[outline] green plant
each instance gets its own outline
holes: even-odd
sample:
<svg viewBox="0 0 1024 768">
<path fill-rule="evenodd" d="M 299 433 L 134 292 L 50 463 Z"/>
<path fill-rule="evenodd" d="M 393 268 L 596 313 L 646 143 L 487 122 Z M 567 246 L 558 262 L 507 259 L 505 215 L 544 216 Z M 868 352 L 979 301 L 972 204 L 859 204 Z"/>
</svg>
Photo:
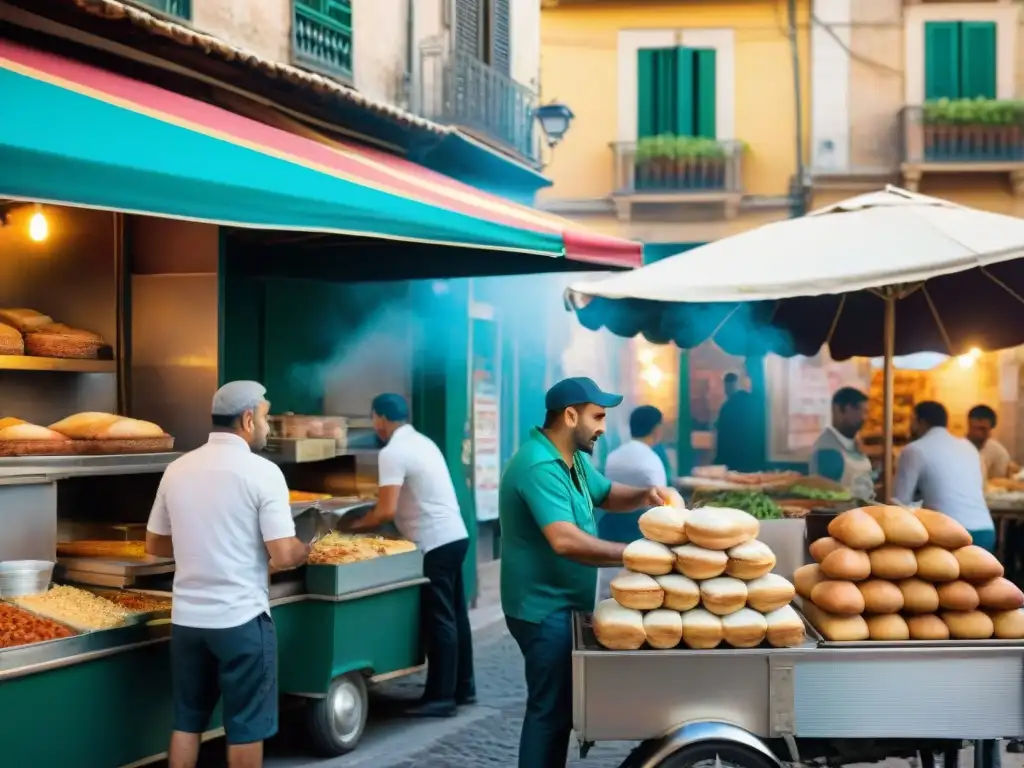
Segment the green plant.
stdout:
<svg viewBox="0 0 1024 768">
<path fill-rule="evenodd" d="M 1024 126 L 1024 100 L 980 99 L 941 99 L 925 103 L 922 112 L 923 121 L 926 125 L 941 126 Z"/>
</svg>

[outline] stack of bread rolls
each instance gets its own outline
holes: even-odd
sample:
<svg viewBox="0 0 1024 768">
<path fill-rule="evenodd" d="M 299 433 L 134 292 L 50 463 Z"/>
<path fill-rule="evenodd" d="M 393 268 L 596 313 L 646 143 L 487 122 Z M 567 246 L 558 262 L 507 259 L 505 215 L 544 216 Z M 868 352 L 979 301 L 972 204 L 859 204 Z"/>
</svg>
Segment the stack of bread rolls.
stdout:
<svg viewBox="0 0 1024 768">
<path fill-rule="evenodd" d="M 809 553 L 818 562 L 800 567 L 793 576 L 807 618 L 825 639 L 836 642 L 866 641 L 1024 639 L 1024 593 L 1004 577 L 1004 568 L 992 554 L 973 544 L 969 532 L 952 518 L 929 509 L 908 510 L 894 506 L 872 506 L 843 512 L 828 525 L 829 536 L 812 542 Z"/>
<path fill-rule="evenodd" d="M 683 644 L 692 649 L 712 649 L 723 643 L 740 648 L 751 648 L 766 642 L 775 647 L 793 647 L 805 642 L 804 621 L 790 605 L 796 590 L 788 580 L 771 572 L 777 560 L 766 544 L 758 541 L 759 523 L 752 515 L 737 509 L 711 507 L 689 510 L 679 506 L 653 508 L 640 517 L 640 529 L 645 538 L 629 544 L 624 555 L 625 570 L 611 582 L 612 599 L 601 602 L 594 613 L 592 625 L 599 644 L 614 650 L 637 650 L 645 644 L 654 649 L 670 649 Z"/>
</svg>

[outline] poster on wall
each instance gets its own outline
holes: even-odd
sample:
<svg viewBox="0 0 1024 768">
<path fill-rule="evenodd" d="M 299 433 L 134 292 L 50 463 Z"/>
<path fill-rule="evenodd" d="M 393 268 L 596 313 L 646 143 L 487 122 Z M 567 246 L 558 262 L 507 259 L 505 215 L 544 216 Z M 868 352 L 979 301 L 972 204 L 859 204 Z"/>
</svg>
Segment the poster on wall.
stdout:
<svg viewBox="0 0 1024 768">
<path fill-rule="evenodd" d="M 831 420 L 831 385 L 827 370 L 823 367 L 811 364 L 803 358 L 793 358 L 788 361 L 788 394 L 787 447 L 790 451 L 802 451 L 810 448 Z"/>
<path fill-rule="evenodd" d="M 495 383 L 480 377 L 475 382 L 473 397 L 474 490 L 477 521 L 490 521 L 498 518 L 498 492 L 501 466 L 500 465 L 499 400 Z"/>
</svg>

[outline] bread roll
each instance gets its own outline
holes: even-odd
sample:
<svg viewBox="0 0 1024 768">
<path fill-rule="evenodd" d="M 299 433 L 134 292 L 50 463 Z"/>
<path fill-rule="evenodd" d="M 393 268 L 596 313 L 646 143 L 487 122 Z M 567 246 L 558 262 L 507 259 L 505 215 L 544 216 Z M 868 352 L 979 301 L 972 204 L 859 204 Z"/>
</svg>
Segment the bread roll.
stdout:
<svg viewBox="0 0 1024 768">
<path fill-rule="evenodd" d="M 881 526 L 887 544 L 914 549 L 924 545 L 928 542 L 928 532 L 924 525 L 909 511 L 897 506 L 886 506 L 865 507 L 865 511 Z"/>
<path fill-rule="evenodd" d="M 844 546 L 840 546 L 830 553 L 821 563 L 821 571 L 827 578 L 856 581 L 866 579 L 871 573 L 871 562 L 867 553 Z"/>
<path fill-rule="evenodd" d="M 683 643 L 691 649 L 712 649 L 719 645 L 723 638 L 723 630 L 721 618 L 701 608 L 695 608 L 681 614 Z"/>
<path fill-rule="evenodd" d="M 980 611 L 945 611 L 940 614 L 940 617 L 949 629 L 950 638 L 976 640 L 991 638 L 994 633 L 994 624 L 992 619 L 986 614 Z"/>
<path fill-rule="evenodd" d="M 978 592 L 973 586 L 961 579 L 940 584 L 936 587 L 939 600 L 939 604 L 942 609 L 957 611 L 969 611 L 977 609 L 981 603 Z"/>
<path fill-rule="evenodd" d="M 776 574 L 770 573 L 747 583 L 747 606 L 763 613 L 768 613 L 789 604 L 795 596 L 795 589 L 793 584 L 783 577 Z"/>
<path fill-rule="evenodd" d="M 12 309 L 0 309 L 0 322 L 12 327 L 23 333 L 30 332 L 49 324 L 53 323 L 53 319 L 32 309 L 18 308 Z"/>
<path fill-rule="evenodd" d="M 46 427 L 24 423 L 0 429 L 0 441 L 70 441 L 67 437 Z"/>
<path fill-rule="evenodd" d="M 739 610 L 745 606 L 747 598 L 747 586 L 743 581 L 729 577 L 720 577 L 704 581 L 700 585 L 701 600 L 704 608 L 717 615 L 724 616 Z"/>
<path fill-rule="evenodd" d="M 630 543 L 626 548 L 623 555 L 623 561 L 626 568 L 635 572 L 651 575 L 662 575 L 671 572 L 676 559 L 671 550 L 662 544 L 642 539 Z"/>
<path fill-rule="evenodd" d="M 910 578 L 896 583 L 903 595 L 904 601 L 904 612 L 913 614 L 928 613 L 935 613 L 939 608 L 939 600 L 937 590 L 933 585 L 917 578 Z"/>
<path fill-rule="evenodd" d="M 800 596 L 806 599 L 810 599 L 814 586 L 827 579 L 821 571 L 819 564 L 814 563 L 801 566 L 794 571 L 794 577 L 793 581 L 797 592 Z"/>
<path fill-rule="evenodd" d="M 704 507 L 689 511 L 686 522 L 686 534 L 691 542 L 700 546 L 716 550 L 726 550 L 737 545 L 756 538 L 759 532 L 759 523 L 757 519 L 742 510 L 719 507 Z"/>
<path fill-rule="evenodd" d="M 868 555 L 870 562 L 871 575 L 878 578 L 894 580 L 908 579 L 917 573 L 917 561 L 914 554 L 914 550 L 900 546 L 887 544 L 871 551 Z"/>
<path fill-rule="evenodd" d="M 115 439 L 141 439 L 162 437 L 165 433 L 162 427 L 151 422 L 127 418 L 120 418 L 112 423 L 99 429 L 94 439 L 102 440 Z"/>
<path fill-rule="evenodd" d="M 767 628 L 766 639 L 772 647 L 796 647 L 802 645 L 806 639 L 806 631 L 802 620 L 791 604 L 765 614 Z"/>
<path fill-rule="evenodd" d="M 666 574 L 654 578 L 664 592 L 663 608 L 679 611 L 686 611 L 697 606 L 700 601 L 700 592 L 697 583 L 684 575 L 676 574 Z"/>
<path fill-rule="evenodd" d="M 688 539 L 685 532 L 686 510 L 668 506 L 660 506 L 652 508 L 639 517 L 639 528 L 644 537 L 649 540 L 673 546 L 687 543 Z"/>
<path fill-rule="evenodd" d="M 706 549 L 695 544 L 686 544 L 672 549 L 675 559 L 675 569 L 689 578 L 702 580 L 716 577 L 724 573 L 728 562 L 728 555 L 723 551 Z"/>
<path fill-rule="evenodd" d="M 921 508 L 914 510 L 913 514 L 924 526 L 928 534 L 928 543 L 947 549 L 958 549 L 972 544 L 972 538 L 969 532 L 959 523 L 948 516 L 936 511 Z"/>
<path fill-rule="evenodd" d="M 0 419 L 0 429 L 5 429 L 12 426 L 16 426 L 26 424 L 27 422 L 21 419 L 14 417 L 4 417 Z"/>
<path fill-rule="evenodd" d="M 906 617 L 911 640 L 927 640 L 932 641 L 949 639 L 949 628 L 939 617 L 933 614 L 926 614 L 922 615 L 915 615 Z"/>
<path fill-rule="evenodd" d="M 817 539 L 809 544 L 808 550 L 811 556 L 817 563 L 821 563 L 829 554 L 838 548 L 845 546 L 832 537 L 828 536 Z"/>
<path fill-rule="evenodd" d="M 1024 639 L 1024 610 L 1015 609 L 1013 610 L 1001 611 L 990 614 L 994 627 L 994 637 L 998 639 L 1015 640 Z"/>
<path fill-rule="evenodd" d="M 19 356 L 24 354 L 24 339 L 22 333 L 15 328 L 6 324 L 0 323 L 0 355 L 12 355 Z"/>
<path fill-rule="evenodd" d="M 765 639 L 767 632 L 767 622 L 765 616 L 754 610 L 747 608 L 743 608 L 722 618 L 723 636 L 724 641 L 735 648 L 751 648 L 760 645 Z"/>
<path fill-rule="evenodd" d="M 651 611 L 643 616 L 643 626 L 648 644 L 653 648 L 660 649 L 668 649 L 678 647 L 682 637 L 682 620 L 679 611 L 661 609 Z"/>
<path fill-rule="evenodd" d="M 645 574 L 623 571 L 610 582 L 610 591 L 613 598 L 623 607 L 638 610 L 653 610 L 661 607 L 664 600 L 664 591 L 653 577 Z"/>
<path fill-rule="evenodd" d="M 811 591 L 811 601 L 819 608 L 829 613 L 839 615 L 849 615 L 862 614 L 865 609 L 865 600 L 856 585 L 850 581 L 837 581 L 827 580 L 816 585 Z"/>
<path fill-rule="evenodd" d="M 35 333 L 65 336 L 71 337 L 85 341 L 100 343 L 104 343 L 105 341 L 102 336 L 96 333 L 82 329 L 75 328 L 66 324 L 54 322 L 40 327 L 31 333 Z"/>
<path fill-rule="evenodd" d="M 903 594 L 899 588 L 891 582 L 879 579 L 871 579 L 856 584 L 864 599 L 865 613 L 872 614 L 885 615 L 899 612 L 903 609 L 904 603 Z"/>
<path fill-rule="evenodd" d="M 910 639 L 910 633 L 907 623 L 902 616 L 895 614 L 875 615 L 866 617 L 869 634 L 869 639 L 877 641 L 904 641 Z"/>
<path fill-rule="evenodd" d="M 622 607 L 614 599 L 601 601 L 597 606 L 592 617 L 592 628 L 598 643 L 611 650 L 638 650 L 646 640 L 642 614 L 638 611 Z"/>
<path fill-rule="evenodd" d="M 982 608 L 992 611 L 1004 611 L 1018 609 L 1024 607 L 1024 593 L 1013 583 L 1003 577 L 999 577 L 977 585 L 977 594 Z"/>
<path fill-rule="evenodd" d="M 987 581 L 991 579 L 1004 576 L 1004 569 L 995 556 L 981 547 L 974 545 L 970 545 L 955 550 L 953 553 L 959 564 L 960 568 L 959 578 L 971 582 Z"/>
<path fill-rule="evenodd" d="M 830 536 L 849 547 L 855 549 L 867 550 L 880 546 L 885 543 L 885 534 L 877 521 L 863 509 L 852 509 L 840 514 L 828 524 L 828 532 Z"/>
<path fill-rule="evenodd" d="M 850 642 L 867 640 L 869 636 L 868 626 L 864 618 L 858 615 L 840 616 L 823 611 L 812 603 L 808 601 L 803 604 L 804 613 L 808 620 L 826 640 L 833 642 Z"/>
<path fill-rule="evenodd" d="M 100 431 L 122 418 L 117 415 L 97 412 L 83 412 L 68 417 L 50 425 L 51 429 L 73 439 L 97 439 Z"/>
<path fill-rule="evenodd" d="M 663 495 L 664 497 L 665 505 L 673 508 L 680 509 L 685 511 L 686 509 L 683 497 L 675 488 L 667 487 Z"/>
<path fill-rule="evenodd" d="M 770 572 L 776 563 L 776 557 L 769 547 L 761 541 L 753 540 L 730 548 L 727 552 L 728 558 L 726 573 L 731 576 L 746 580 L 756 579 Z"/>
<path fill-rule="evenodd" d="M 916 575 L 923 580 L 936 583 L 954 581 L 959 577 L 960 567 L 956 557 L 949 551 L 939 546 L 930 544 L 914 551 L 918 567 Z"/>
</svg>

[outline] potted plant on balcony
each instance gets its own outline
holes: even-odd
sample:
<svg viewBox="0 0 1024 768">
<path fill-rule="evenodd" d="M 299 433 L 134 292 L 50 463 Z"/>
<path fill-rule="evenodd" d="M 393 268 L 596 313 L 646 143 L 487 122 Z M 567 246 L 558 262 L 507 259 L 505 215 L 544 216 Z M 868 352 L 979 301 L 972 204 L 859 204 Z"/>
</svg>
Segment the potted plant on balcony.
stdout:
<svg viewBox="0 0 1024 768">
<path fill-rule="evenodd" d="M 724 145 L 715 140 L 702 137 L 678 137 L 676 141 L 676 186 L 681 189 L 723 189 L 725 185 L 727 154 Z"/>
<path fill-rule="evenodd" d="M 925 160 L 948 161 L 992 161 L 1024 159 L 1024 102 L 1018 101 L 979 99 L 939 100 L 925 104 L 922 113 L 924 154 Z"/>
</svg>

